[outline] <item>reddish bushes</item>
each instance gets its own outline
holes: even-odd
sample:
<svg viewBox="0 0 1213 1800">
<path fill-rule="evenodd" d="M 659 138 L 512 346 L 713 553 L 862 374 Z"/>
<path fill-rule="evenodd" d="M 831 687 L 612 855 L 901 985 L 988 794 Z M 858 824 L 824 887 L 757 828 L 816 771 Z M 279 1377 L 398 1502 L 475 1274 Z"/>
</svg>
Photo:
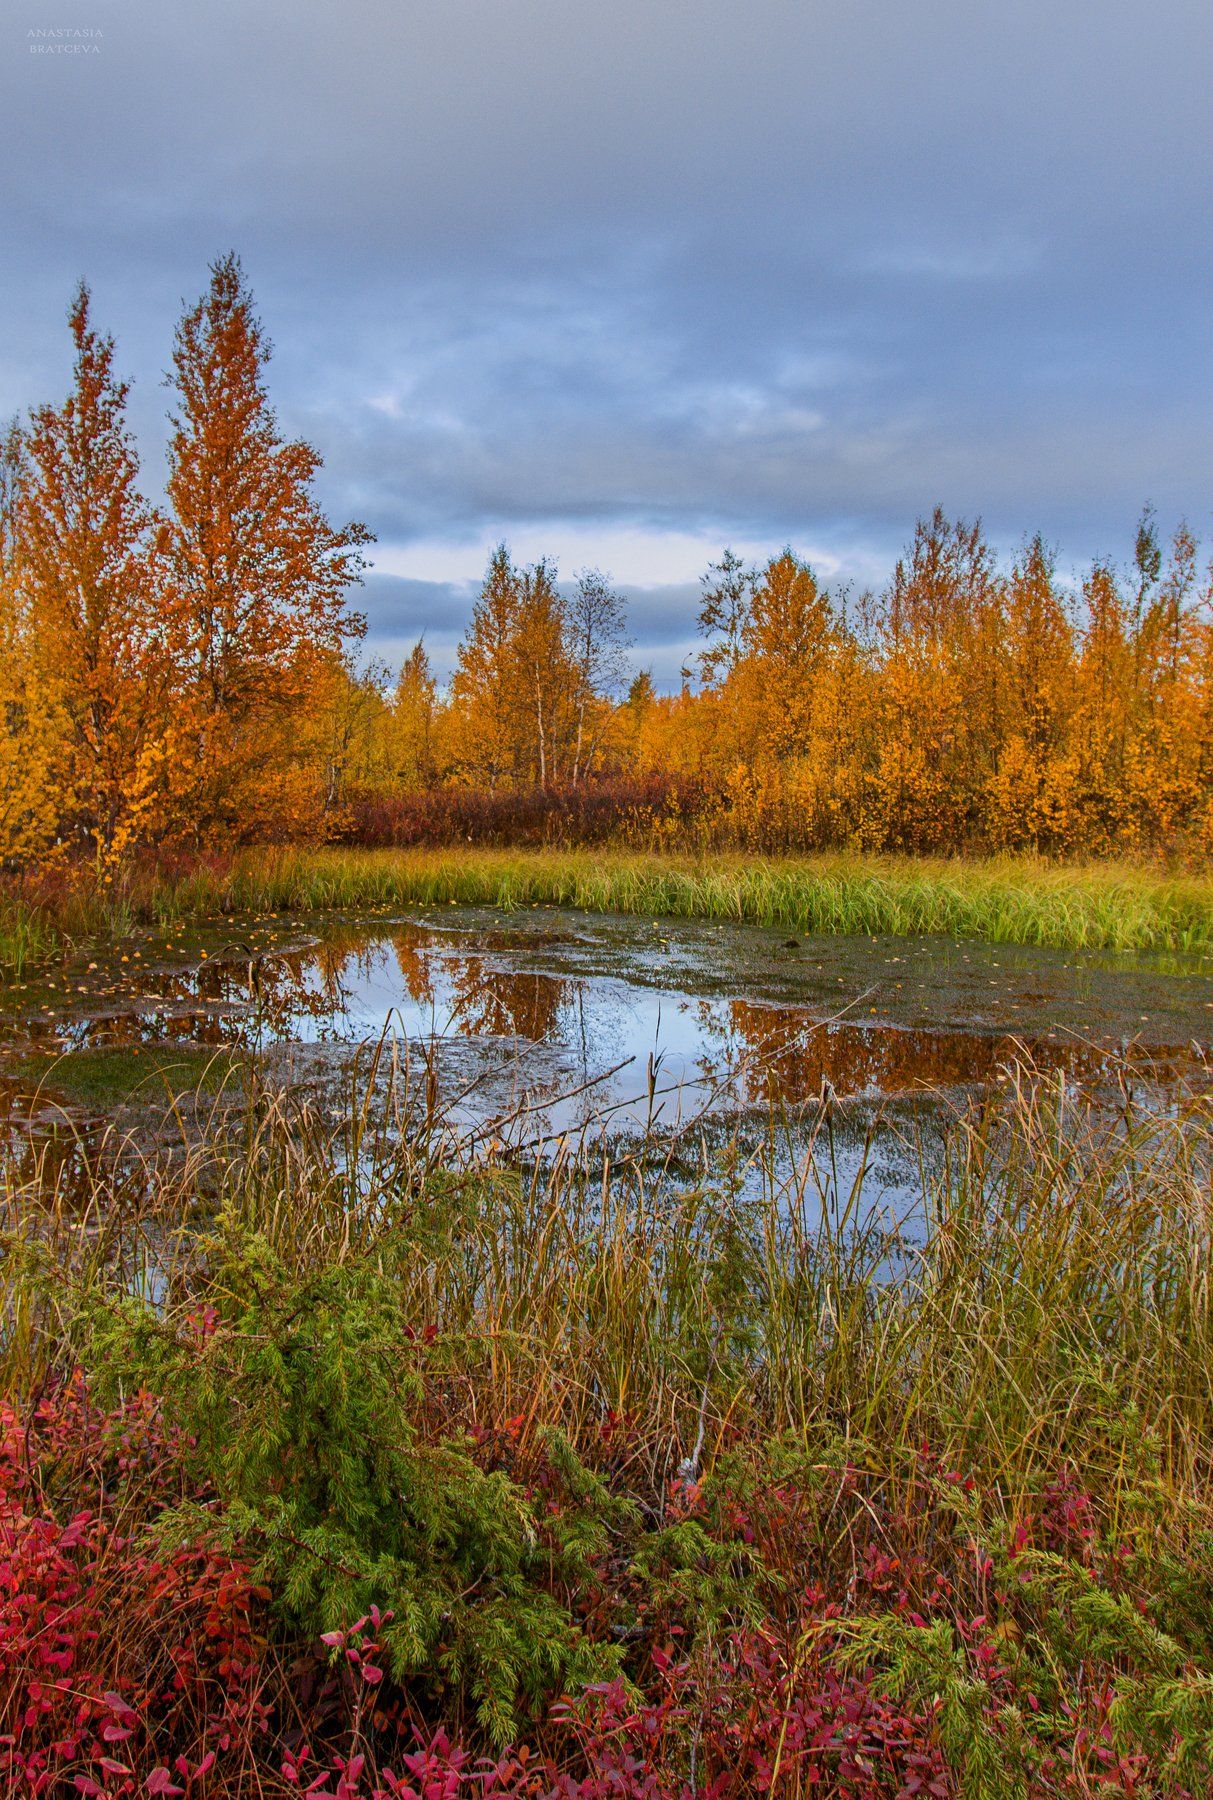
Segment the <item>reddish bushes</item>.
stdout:
<svg viewBox="0 0 1213 1800">
<path fill-rule="evenodd" d="M 562 1701 L 551 1711 L 560 1753 L 514 1746 L 495 1758 L 475 1758 L 441 1728 L 421 1747 L 387 1752 L 377 1769 L 364 1751 L 334 1758 L 319 1770 L 307 1746 L 283 1760 L 282 1775 L 291 1787 L 318 1800 L 449 1800 L 473 1794 L 496 1800 L 732 1800 L 755 1793 L 795 1794 L 816 1789 L 858 1800 L 950 1796 L 954 1789 L 928 1715 L 905 1710 L 877 1691 L 873 1676 L 848 1676 L 821 1662 L 810 1668 L 791 1662 L 764 1632 L 736 1631 L 698 1657 L 681 1660 L 660 1650 L 653 1655 L 654 1697 L 638 1703 L 622 1679 L 595 1685 L 578 1702 Z"/>
<path fill-rule="evenodd" d="M 455 786 L 410 791 L 356 794 L 344 802 L 331 834 L 335 842 L 369 848 L 431 846 L 460 843 L 492 845 L 577 845 L 602 843 L 647 829 L 652 820 L 696 810 L 696 795 L 678 790 L 669 779 L 657 776 L 642 780 L 601 781 L 577 787 L 491 792 Z"/>
<path fill-rule="evenodd" d="M 241 1563 L 209 1549 L 202 1538 L 169 1552 L 154 1550 L 143 1535 L 149 1518 L 165 1503 L 182 1498 L 175 1442 L 144 1395 L 108 1417 L 91 1408 L 83 1384 L 76 1380 L 22 1421 L 7 1407 L 0 1416 L 0 1764 L 8 1793 L 48 1794 L 73 1791 L 88 1796 L 201 1793 L 220 1759 L 229 1769 L 246 1763 L 266 1724 L 264 1642 L 255 1628 L 266 1596 Z"/>
<path fill-rule="evenodd" d="M 553 1708 L 542 1751 L 516 1746 L 486 1762 L 431 1728 L 417 1742 L 415 1716 L 401 1695 L 383 1696 L 376 1613 L 288 1665 L 289 1644 L 272 1653 L 264 1635 L 266 1591 L 255 1584 L 247 1563 L 209 1547 L 203 1530 L 208 1498 L 182 1486 L 180 1444 L 144 1394 L 106 1415 L 93 1408 L 78 1378 L 22 1418 L 7 1407 L 0 1414 L 0 1767 L 11 1794 L 75 1793 L 101 1800 L 139 1794 L 189 1797 L 291 1791 L 340 1800 L 417 1800 L 477 1794 L 509 1800 L 542 1795 L 557 1800 L 660 1800 L 695 1792 L 716 1800 L 789 1783 L 818 1783 L 859 1796 L 948 1792 L 929 1717 L 903 1711 L 878 1692 L 870 1675 L 851 1676 L 817 1662 L 811 1672 L 763 1629 L 738 1629 L 684 1657 L 656 1646 L 645 1656 L 647 1697 L 640 1701 L 620 1678 Z M 198 1505 L 199 1533 L 173 1550 L 158 1548 L 150 1528 L 161 1509 L 184 1500 Z M 309 1716 L 295 1718 L 295 1697 Z"/>
<path fill-rule="evenodd" d="M 303 1795 L 320 1800 L 739 1800 L 750 1794 L 839 1796 L 849 1800 L 946 1800 L 961 1793 L 975 1744 L 989 1769 L 1011 1771 L 1023 1796 L 1190 1796 L 1178 1759 L 1181 1734 L 1153 1714 L 1154 1743 L 1128 1744 L 1116 1722 L 1117 1680 L 1149 1651 L 1144 1599 L 1122 1611 L 1106 1576 L 1091 1500 L 1064 1471 L 1007 1544 L 982 1548 L 981 1495 L 924 1453 L 895 1507 L 882 1499 L 883 1482 L 848 1466 L 749 1482 L 741 1466 L 709 1496 L 695 1484 L 678 1484 L 665 1496 L 659 1527 L 598 1566 L 604 1591 L 581 1597 L 585 1617 L 632 1618 L 629 1678 L 602 1681 L 532 1720 L 531 1740 L 485 1755 L 482 1740 L 436 1721 L 420 1697 L 388 1679 L 384 1640 L 393 1620 L 377 1611 L 304 1647 L 284 1640 L 246 1559 L 217 1550 L 207 1528 L 215 1501 L 183 1480 L 186 1449 L 145 1394 L 101 1414 L 75 1378 L 23 1416 L 0 1408 L 0 1775 L 6 1795 L 176 1796 L 186 1800 Z M 153 1528 L 168 1506 L 179 1521 L 169 1549 Z"/>
</svg>

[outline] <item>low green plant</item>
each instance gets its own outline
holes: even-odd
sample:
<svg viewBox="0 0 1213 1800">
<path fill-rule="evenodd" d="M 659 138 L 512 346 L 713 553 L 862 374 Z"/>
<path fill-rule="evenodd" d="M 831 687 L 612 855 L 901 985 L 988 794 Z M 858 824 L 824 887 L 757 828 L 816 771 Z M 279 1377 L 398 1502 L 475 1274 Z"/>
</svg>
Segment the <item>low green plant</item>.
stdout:
<svg viewBox="0 0 1213 1800">
<path fill-rule="evenodd" d="M 485 1470 L 466 1436 L 430 1434 L 422 1417 L 431 1353 L 409 1326 L 401 1259 L 347 1258 L 299 1276 L 264 1241 L 223 1218 L 202 1251 L 212 1260 L 204 1307 L 170 1313 L 133 1298 L 84 1308 L 80 1345 L 102 1395 L 147 1387 L 192 1444 L 191 1468 L 221 1502 L 219 1540 L 256 1555 L 255 1574 L 272 1588 L 287 1622 L 307 1639 L 338 1631 L 376 1605 L 387 1620 L 381 1636 L 389 1670 L 398 1679 L 413 1678 L 434 1697 L 469 1694 L 481 1728 L 502 1740 L 549 1695 L 611 1674 L 617 1658 L 586 1638 L 564 1602 L 567 1591 L 590 1580 L 592 1560 L 604 1551 L 613 1508 L 608 1495 L 562 1441 L 548 1465 L 570 1504 L 547 1509 L 501 1469 Z M 188 1541 L 204 1526 L 195 1505 L 161 1522 L 170 1537 Z"/>
<path fill-rule="evenodd" d="M 182 1096 L 218 1093 L 239 1075 L 243 1061 L 234 1051 L 187 1043 L 149 1044 L 143 1045 L 93 1046 L 66 1052 L 32 1052 L 12 1059 L 7 1066 L 9 1074 L 48 1094 L 62 1094 L 79 1103 L 108 1108 L 129 1101 L 152 1103 L 170 1102 Z"/>
</svg>

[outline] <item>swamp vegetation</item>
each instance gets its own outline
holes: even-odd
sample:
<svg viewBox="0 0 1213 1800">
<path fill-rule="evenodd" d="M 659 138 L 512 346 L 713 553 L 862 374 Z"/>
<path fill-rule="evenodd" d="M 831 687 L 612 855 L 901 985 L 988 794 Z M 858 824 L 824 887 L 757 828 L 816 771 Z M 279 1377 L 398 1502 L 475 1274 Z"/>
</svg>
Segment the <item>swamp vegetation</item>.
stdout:
<svg viewBox="0 0 1213 1800">
<path fill-rule="evenodd" d="M 284 858 L 233 868 L 224 892 L 262 910 L 201 925 L 200 890 L 139 900 L 161 925 L 27 976 L 7 1034 L 8 1079 L 37 1103 L 10 1115 L 1 1178 L 4 1267 L 0 1756 L 13 1793 L 406 1796 L 1204 1795 L 1213 1779 L 1213 1303 L 1208 1272 L 1213 1116 L 1200 1030 L 1204 960 L 1088 963 L 1049 951 L 1006 968 L 993 948 L 787 939 L 792 873 L 667 870 L 668 895 L 698 896 L 708 917 L 693 927 L 649 908 L 661 870 L 622 859 L 596 878 L 658 921 L 534 913 L 539 862 L 480 855 L 455 858 Z M 444 1008 L 461 1052 L 558 1054 L 584 1030 L 609 1068 L 628 1015 L 594 1010 L 605 979 L 669 999 L 680 981 L 701 1033 L 739 985 L 727 946 L 745 931 L 747 1005 L 766 1030 L 795 1019 L 744 1091 L 711 1084 L 708 1105 L 622 1134 L 567 1106 L 543 1133 L 508 1129 L 532 1090 L 460 1113 L 441 1077 Z M 882 1032 L 909 1040 L 925 994 L 946 1024 L 947 966 L 975 1049 L 902 1115 Z M 1202 943 L 1195 889 L 1158 886 L 1134 921 L 1109 876 L 1070 879 L 1066 917 Z M 307 929 L 277 906 L 422 897 L 432 912 Z M 1043 1025 L 1085 998 L 1100 1060 L 1077 1071 Z M 361 1042 L 388 967 L 399 987 L 397 1034 Z M 595 893 L 590 865 L 570 858 L 545 877 L 563 900 Z M 717 930 L 709 910 L 739 897 L 770 924 Z M 883 971 L 874 1003 L 852 1017 L 864 977 L 848 955 Z M 511 902 L 494 920 L 448 910 L 452 898 Z M 901 1134 L 899 1176 L 889 1185 L 889 1131 Z M 430 1043 L 407 1005 L 434 1014 Z"/>
<path fill-rule="evenodd" d="M 253 849 L 234 855 L 136 862 L 119 879 L 99 886 L 32 878 L 7 888 L 0 903 L 0 965 L 16 979 L 72 944 L 119 938 L 141 924 L 178 927 L 217 915 L 280 912 L 292 914 L 451 903 L 513 909 L 538 904 L 644 915 L 756 923 L 804 933 L 879 935 L 938 933 L 997 942 L 1121 950 L 1209 950 L 1213 943 L 1213 878 L 1202 872 L 1170 872 L 1149 863 L 1059 863 L 1028 856 L 934 858 L 839 854 L 763 858 L 718 852 L 708 856 L 618 848 L 528 850 L 455 846 L 415 850 Z"/>
</svg>

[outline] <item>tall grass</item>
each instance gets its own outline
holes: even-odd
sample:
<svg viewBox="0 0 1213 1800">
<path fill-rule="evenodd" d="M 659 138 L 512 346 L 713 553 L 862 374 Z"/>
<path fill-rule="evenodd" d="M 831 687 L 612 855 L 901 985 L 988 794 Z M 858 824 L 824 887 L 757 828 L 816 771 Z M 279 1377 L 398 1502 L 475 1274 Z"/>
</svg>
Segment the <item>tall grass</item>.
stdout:
<svg viewBox="0 0 1213 1800">
<path fill-rule="evenodd" d="M 106 1487 L 90 1440 L 64 1515 L 143 1479 L 122 1410 L 135 1394 L 182 1461 L 183 1501 L 147 1527 L 225 1557 L 275 1603 L 263 1725 L 241 1738 L 231 1793 L 285 1795 L 283 1748 L 327 1740 L 334 1769 L 388 1760 L 439 1725 L 499 1746 L 520 1730 L 543 1745 L 544 1793 L 746 1795 L 962 1793 L 979 1797 L 1208 1792 L 1212 1780 L 1213 1300 L 1209 1282 L 1213 1108 L 1197 1095 L 1164 1116 L 1125 1100 L 1117 1117 L 1023 1071 L 1004 1109 L 965 1119 L 903 1228 L 868 1216 L 863 1191 L 832 1193 L 806 1153 L 791 1169 L 738 1143 L 607 1157 L 586 1141 L 543 1161 L 488 1164 L 435 1131 L 433 1108 L 371 1070 L 335 1109 L 271 1086 L 250 1062 L 239 1103 L 155 1157 L 115 1138 L 84 1160 L 8 1158 L 0 1171 L 5 1298 L 0 1370 L 10 1463 L 38 1474 L 36 1530 L 60 1542 L 51 1506 L 66 1467 L 62 1425 L 39 1463 L 39 1399 L 82 1365 L 89 1405 L 109 1405 L 118 1463 Z M 403 1701 L 374 1702 L 324 1672 L 321 1632 L 385 1663 Z M 542 1708 L 582 1682 L 588 1705 L 609 1693 L 607 1737 L 569 1746 L 569 1707 Z M 145 1761 L 168 1754 L 155 1733 L 168 1708 L 148 1700 Z M 825 1732 L 810 1753 L 790 1732 L 806 1706 Z M 334 1790 L 375 1800 L 403 1790 L 369 1777 Z M 109 1643 L 149 1641 L 138 1619 L 111 1619 Z M 538 1791 L 514 1762 L 503 1797 Z M 853 1780 L 836 1760 L 850 1741 L 861 1761 Z M 124 1576 L 133 1609 L 147 1586 Z"/>
<path fill-rule="evenodd" d="M 10 902 L 0 907 L 0 969 L 19 982 L 30 968 L 48 960 L 61 948 L 62 938 L 49 917 L 40 909 Z"/>
<path fill-rule="evenodd" d="M 251 1094 L 233 1114 L 216 1102 L 210 1127 L 166 1160 L 111 1134 L 82 1164 L 53 1147 L 34 1163 L 9 1156 L 0 1174 L 9 1286 L 0 1387 L 26 1389 L 71 1333 L 74 1295 L 107 1280 L 191 1310 L 206 1299 L 209 1272 L 196 1258 L 198 1223 L 219 1213 L 296 1277 L 364 1260 L 400 1271 L 407 1331 L 441 1345 L 446 1375 L 481 1416 L 526 1418 L 525 1437 L 558 1423 L 576 1443 L 590 1442 L 609 1413 L 633 1417 L 655 1491 L 701 1440 L 703 1468 L 738 1438 L 834 1430 L 859 1458 L 874 1453 L 891 1463 L 926 1440 L 946 1460 L 994 1482 L 1010 1510 L 1062 1456 L 1115 1514 L 1130 1504 L 1140 1473 L 1124 1434 L 1154 1445 L 1161 1477 L 1176 1496 L 1199 1497 L 1213 1458 L 1213 1285 L 1211 1278 L 1213 1107 L 1199 1096 L 1164 1114 L 1129 1102 L 1115 1117 L 1074 1098 L 1073 1089 L 1023 1076 L 1004 1108 L 956 1124 L 940 1174 L 927 1172 L 904 1228 L 867 1213 L 861 1175 L 851 1193 L 830 1192 L 809 1150 L 789 1172 L 765 1149 L 699 1149 L 699 1175 L 687 1173 L 685 1142 L 675 1162 L 632 1153 L 612 1163 L 584 1147 L 532 1165 L 491 1167 L 439 1139 L 394 1086 L 395 1105 L 368 1079 L 335 1115 L 302 1096 L 265 1090 L 254 1068 Z M 20 1273 L 37 1245 L 56 1271 L 48 1316 Z"/>
<path fill-rule="evenodd" d="M 131 870 L 123 883 L 95 893 L 67 886 L 41 894 L 10 895 L 0 916 L 0 968 L 14 977 L 73 942 L 115 939 L 140 924 L 162 926 L 227 912 L 309 912 L 454 903 L 510 909 L 547 905 L 647 916 L 747 922 L 805 934 L 909 935 L 923 933 L 1070 949 L 1145 950 L 1207 954 L 1213 951 L 1213 876 L 1124 863 L 1056 864 L 1033 858 L 945 859 L 836 854 L 762 859 L 734 854 L 705 857 L 620 850 L 498 849 L 470 845 L 447 849 L 361 850 L 334 848 L 263 849 Z"/>
<path fill-rule="evenodd" d="M 221 891 L 182 884 L 175 899 L 189 910 L 219 901 L 237 908 L 303 910 L 454 902 L 512 908 L 543 904 L 644 915 L 743 921 L 803 933 L 890 935 L 930 933 L 1063 948 L 1208 951 L 1213 948 L 1213 877 L 1176 876 L 1128 865 L 1054 865 L 1032 859 L 945 860 L 835 855 L 801 859 L 710 858 L 631 854 L 462 849 L 412 852 L 264 852 L 237 860 Z"/>
</svg>

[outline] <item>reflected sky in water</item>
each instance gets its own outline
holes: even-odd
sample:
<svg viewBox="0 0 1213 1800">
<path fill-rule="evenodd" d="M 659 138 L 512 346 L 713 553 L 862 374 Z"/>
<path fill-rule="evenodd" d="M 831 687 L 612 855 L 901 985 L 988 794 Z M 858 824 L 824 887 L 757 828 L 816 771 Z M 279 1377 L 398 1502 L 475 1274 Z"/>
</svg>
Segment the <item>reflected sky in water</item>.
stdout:
<svg viewBox="0 0 1213 1800">
<path fill-rule="evenodd" d="M 721 1110 L 820 1100 L 899 1100 L 929 1092 L 964 1093 L 996 1083 L 1010 1061 L 1023 1056 L 1086 1085 L 1105 1079 L 1114 1064 L 1162 1084 L 1200 1074 L 1213 1020 L 1208 962 L 1074 954 L 937 939 L 789 938 L 757 928 L 533 911 L 512 915 L 445 907 L 414 918 L 227 924 L 180 966 L 150 937 L 135 954 L 77 981 L 69 971 L 53 992 L 7 1014 L 6 1036 L 69 1048 L 172 1040 L 291 1047 L 304 1068 L 387 1033 L 413 1054 L 439 1057 L 454 1081 L 487 1089 L 474 1104 L 500 1109 L 513 1099 L 582 1089 L 578 1118 L 663 1090 L 667 1118 L 708 1103 Z"/>
<path fill-rule="evenodd" d="M 0 1029 L 11 1051 L 32 1045 L 75 1052 L 168 1043 L 260 1046 L 284 1075 L 338 1095 L 351 1057 L 383 1035 L 420 1089 L 428 1076 L 449 1127 L 523 1145 L 603 1130 L 628 1137 L 656 1124 L 663 1133 L 706 1118 L 718 1133 L 769 1129 L 771 1102 L 802 1131 L 828 1125 L 829 1180 L 844 1192 L 860 1170 L 882 1195 L 910 1194 L 924 1144 L 973 1097 L 996 1090 L 1017 1059 L 1097 1092 L 1125 1076 L 1161 1098 L 1176 1084 L 1205 1081 L 1213 999 L 1207 961 L 1063 953 L 933 939 L 793 938 L 754 927 L 585 915 L 538 909 L 514 915 L 446 907 L 408 918 L 229 921 L 189 941 L 143 937 L 105 964 L 66 967 L 40 989 L 12 995 Z M 19 1082 L 7 1102 L 20 1112 Z"/>
</svg>

